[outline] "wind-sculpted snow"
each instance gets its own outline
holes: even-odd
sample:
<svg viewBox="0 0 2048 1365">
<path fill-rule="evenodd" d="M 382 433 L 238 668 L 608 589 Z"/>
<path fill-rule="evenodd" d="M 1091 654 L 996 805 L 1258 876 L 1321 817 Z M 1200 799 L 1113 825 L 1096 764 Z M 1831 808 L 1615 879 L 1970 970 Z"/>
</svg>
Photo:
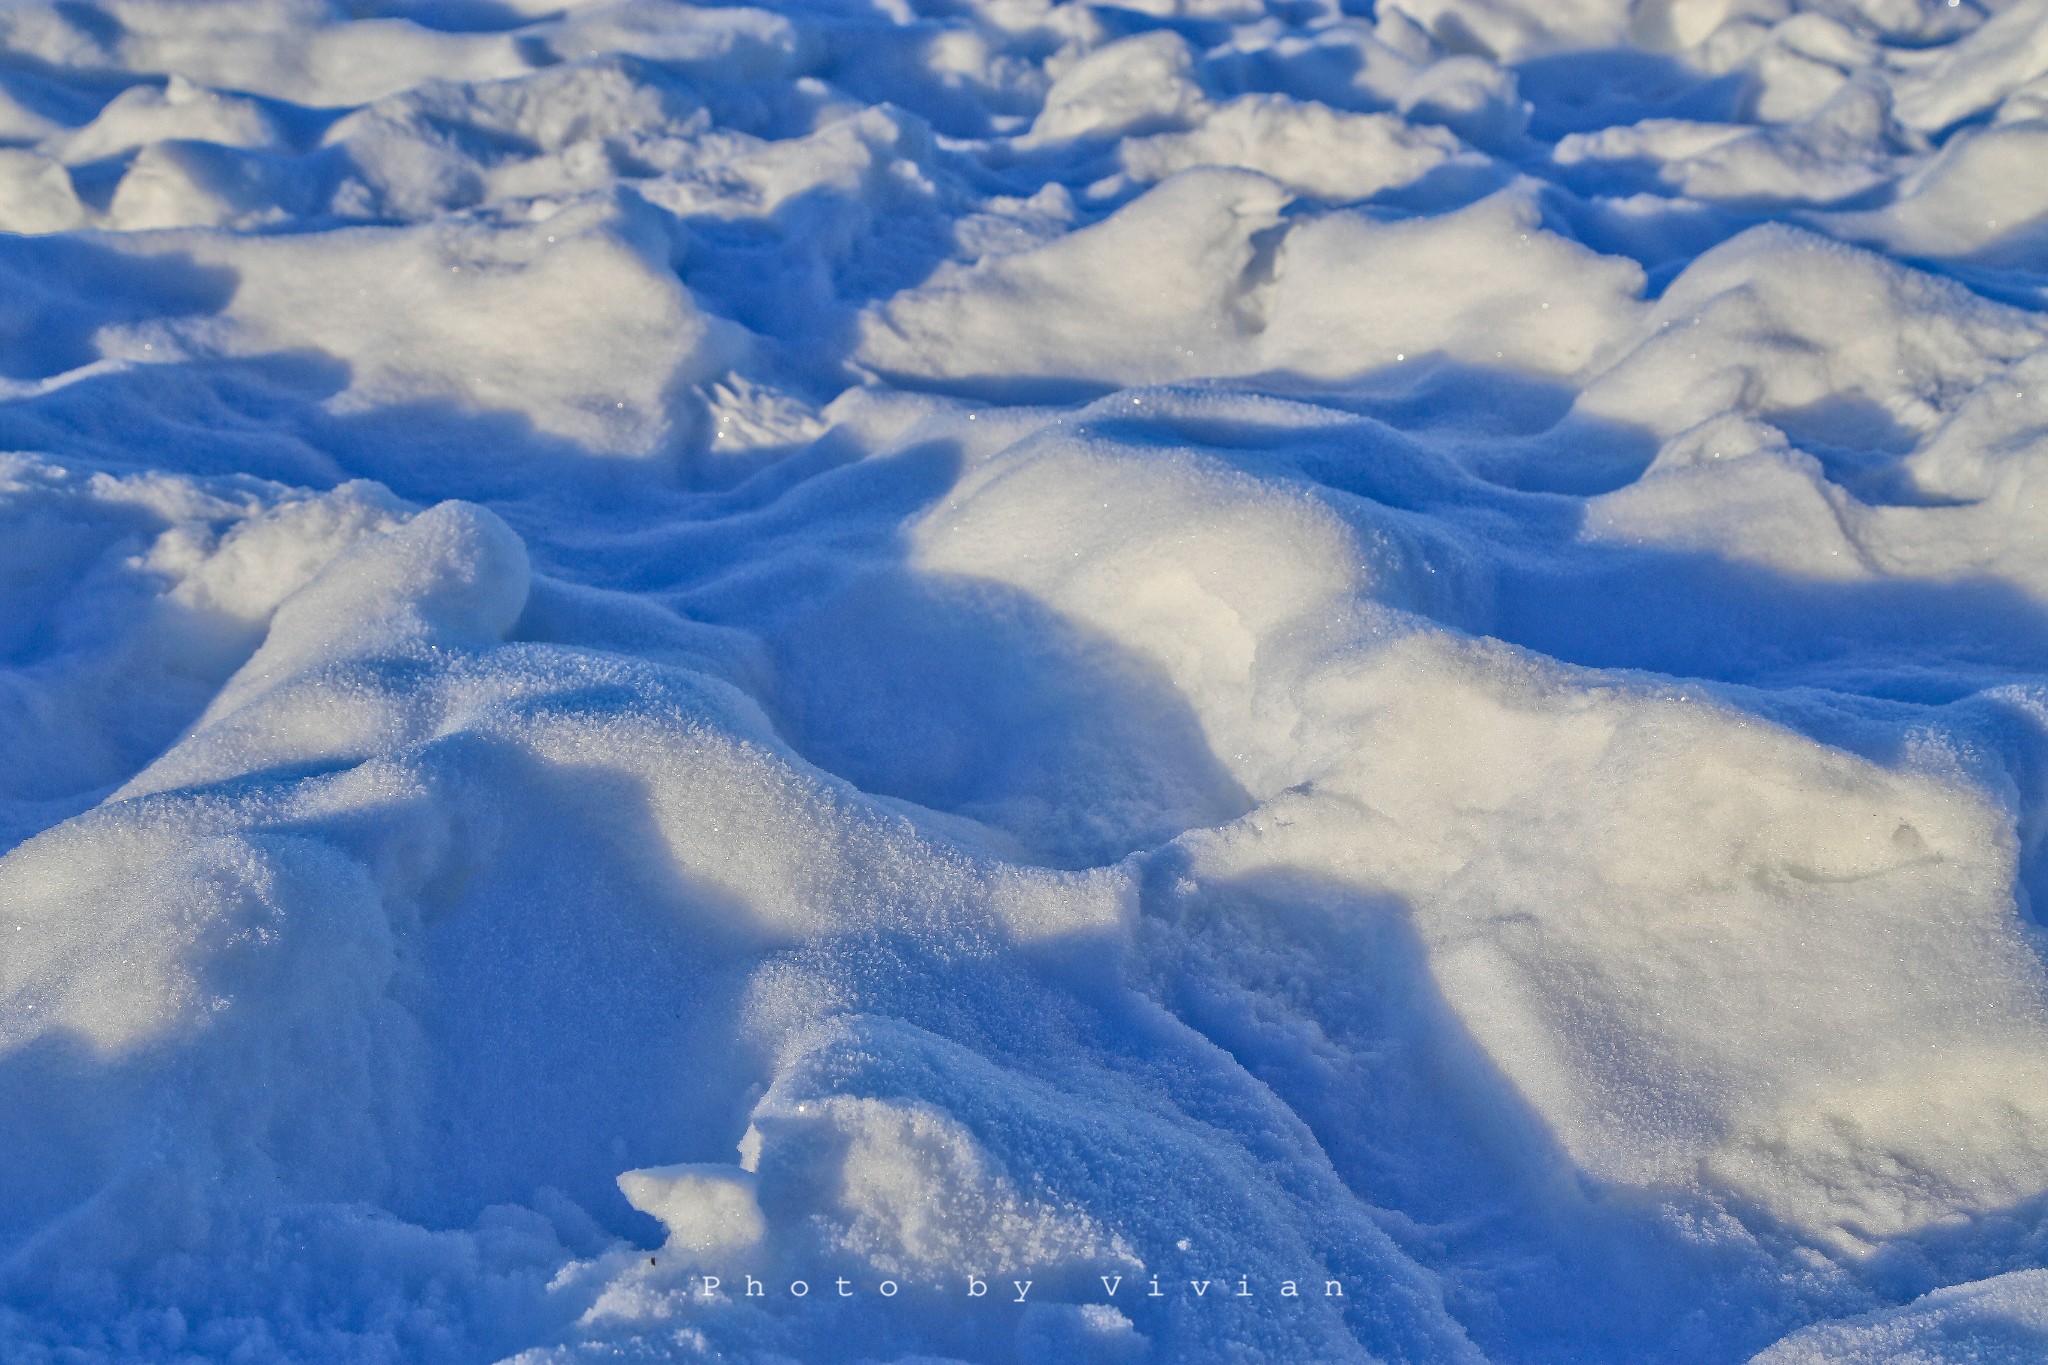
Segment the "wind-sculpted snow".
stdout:
<svg viewBox="0 0 2048 1365">
<path fill-rule="evenodd" d="M 0 783 L 0 1359 L 13 1362 L 1159 1361 L 1694 1362 L 2035 1361 L 2048 1349 L 2048 415 L 2048 1 L 2015 0 L 796 0 L 782 8 L 524 0 L 11 0 L 0 7 Z"/>
</svg>

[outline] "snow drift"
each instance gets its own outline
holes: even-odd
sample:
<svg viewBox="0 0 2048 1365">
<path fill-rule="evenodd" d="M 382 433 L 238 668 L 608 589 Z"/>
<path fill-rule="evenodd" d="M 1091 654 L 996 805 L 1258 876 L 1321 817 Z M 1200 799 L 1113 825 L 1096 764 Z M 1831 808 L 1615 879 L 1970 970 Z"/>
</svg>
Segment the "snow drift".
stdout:
<svg viewBox="0 0 2048 1365">
<path fill-rule="evenodd" d="M 2048 1347 L 2048 855 L 2048 7 L 2033 0 L 1494 0 L 817 3 L 22 0 L 0 7 L 0 1168 L 0 1355 L 11 1361 L 1701 1361 L 2032 1360 Z"/>
</svg>

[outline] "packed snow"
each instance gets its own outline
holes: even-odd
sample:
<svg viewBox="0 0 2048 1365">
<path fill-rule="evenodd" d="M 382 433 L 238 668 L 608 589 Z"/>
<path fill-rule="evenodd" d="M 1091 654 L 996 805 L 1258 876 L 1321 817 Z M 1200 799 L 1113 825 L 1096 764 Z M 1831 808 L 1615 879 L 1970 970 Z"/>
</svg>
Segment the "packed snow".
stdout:
<svg viewBox="0 0 2048 1365">
<path fill-rule="evenodd" d="M 771 8 L 616 0 L 3 0 L 0 35 L 0 1354 L 9 1365 L 516 1362 L 2041 1362 L 2048 1354 L 2048 0 L 788 0 Z"/>
</svg>

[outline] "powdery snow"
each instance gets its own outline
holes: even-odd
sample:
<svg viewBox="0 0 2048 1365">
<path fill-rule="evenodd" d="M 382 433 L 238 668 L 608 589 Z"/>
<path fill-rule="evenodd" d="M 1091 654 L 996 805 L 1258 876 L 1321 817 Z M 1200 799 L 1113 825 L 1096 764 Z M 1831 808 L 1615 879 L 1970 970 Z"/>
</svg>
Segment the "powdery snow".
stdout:
<svg viewBox="0 0 2048 1365">
<path fill-rule="evenodd" d="M 2048 1344 L 2048 317 L 2048 4 L 2040 0 L 952 0 L 801 0 L 776 10 L 635 0 L 6 0 L 0 22 L 0 1360 L 59 1363 L 781 1361 L 2034 1362 Z"/>
</svg>

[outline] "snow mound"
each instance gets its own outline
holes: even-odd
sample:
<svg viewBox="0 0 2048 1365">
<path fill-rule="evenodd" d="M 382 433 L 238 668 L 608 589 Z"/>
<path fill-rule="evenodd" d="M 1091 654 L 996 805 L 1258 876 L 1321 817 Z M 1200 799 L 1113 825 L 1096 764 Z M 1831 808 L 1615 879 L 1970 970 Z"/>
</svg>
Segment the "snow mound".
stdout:
<svg viewBox="0 0 2048 1365">
<path fill-rule="evenodd" d="M 2048 1202 L 2048 181 L 2048 0 L 1139 0 L 813 0 L 701 7 L 664 0 L 15 0 L 0 16 L 0 1360 L 35 1365 L 129 1362 L 1060 1361 L 2031 1361 L 2043 1356 Z"/>
</svg>

